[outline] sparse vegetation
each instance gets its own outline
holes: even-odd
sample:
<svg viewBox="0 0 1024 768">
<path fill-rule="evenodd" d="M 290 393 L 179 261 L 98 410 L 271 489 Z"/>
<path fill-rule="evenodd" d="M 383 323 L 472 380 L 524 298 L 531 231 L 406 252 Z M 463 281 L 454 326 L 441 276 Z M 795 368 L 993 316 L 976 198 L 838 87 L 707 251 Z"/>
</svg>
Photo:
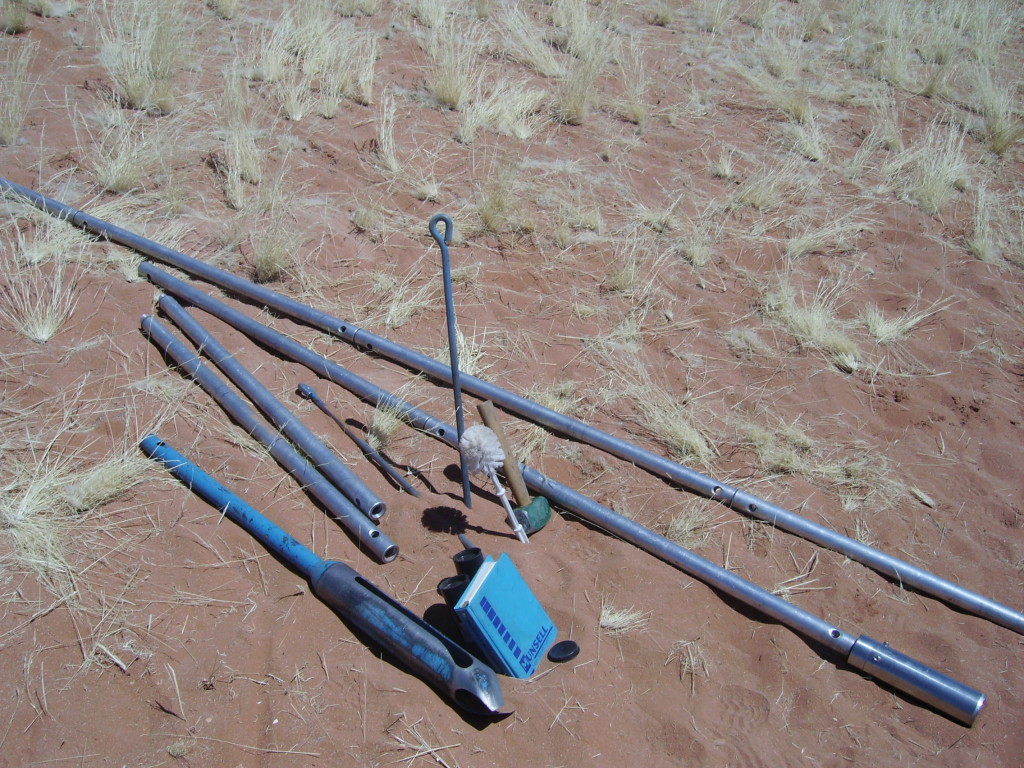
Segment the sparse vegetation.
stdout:
<svg viewBox="0 0 1024 768">
<path fill-rule="evenodd" d="M 295 263 L 295 251 L 299 244 L 301 238 L 290 229 L 289 225 L 279 219 L 272 219 L 264 230 L 253 233 L 250 238 L 252 271 L 254 280 L 260 283 L 270 282 L 281 279 L 287 275 Z"/>
<path fill-rule="evenodd" d="M 907 312 L 898 317 L 887 316 L 876 305 L 870 305 L 866 307 L 862 316 L 863 322 L 868 331 L 877 343 L 885 345 L 895 343 L 903 340 L 917 327 L 923 322 L 949 307 L 954 302 L 947 299 L 942 299 L 931 303 L 924 309 L 912 312 Z"/>
<path fill-rule="evenodd" d="M 626 608 L 617 608 L 609 601 L 602 598 L 599 625 L 603 633 L 613 636 L 619 636 L 629 633 L 644 630 L 648 625 L 650 618 L 650 614 L 637 610 L 632 607 Z"/>
<path fill-rule="evenodd" d="M 0 38 L 0 70 L 5 73 L 0 84 L 0 146 L 13 145 L 21 129 L 28 111 L 28 96 L 30 89 L 28 70 L 39 45 L 33 41 L 14 42 Z"/>
<path fill-rule="evenodd" d="M 175 105 L 174 79 L 187 60 L 190 31 L 183 19 L 187 16 L 183 0 L 119 0 L 112 2 L 104 1 L 104 23 L 101 29 L 102 42 L 101 59 L 124 101 L 130 107 L 159 114 L 171 112 Z"/>
<path fill-rule="evenodd" d="M 672 516 L 665 530 L 665 536 L 689 550 L 698 549 L 704 546 L 710 541 L 712 533 L 711 517 L 709 511 L 709 502 L 703 499 L 698 498 L 686 502 L 681 509 Z"/>
<path fill-rule="evenodd" d="M 47 264 L 35 264 L 19 267 L 12 264 L 4 265 L 3 273 L 7 283 L 0 290 L 0 321 L 15 331 L 40 344 L 48 341 L 55 336 L 74 311 L 79 299 L 77 280 L 65 263 L 56 259 Z"/>
<path fill-rule="evenodd" d="M 459 110 L 478 97 L 484 72 L 476 59 L 483 47 L 483 31 L 479 28 L 471 25 L 457 24 L 449 20 L 445 26 L 433 27 L 427 43 L 427 52 L 430 63 L 427 88 L 439 105 L 454 110 Z"/>
<path fill-rule="evenodd" d="M 13 35 L 26 31 L 28 24 L 28 5 L 27 0 L 0 0 L 0 33 Z"/>
<path fill-rule="evenodd" d="M 852 249 L 857 237 L 874 226 L 874 222 L 855 209 L 835 218 L 821 222 L 807 223 L 786 242 L 785 254 L 789 259 L 798 258 L 814 253 L 843 253 Z"/>
<path fill-rule="evenodd" d="M 240 0 L 207 0 L 208 7 L 219 17 L 226 20 L 230 20 L 234 18 L 238 10 L 240 4 Z"/>
<path fill-rule="evenodd" d="M 813 295 L 809 296 L 796 290 L 793 285 L 781 277 L 778 286 L 764 293 L 762 306 L 769 317 L 778 321 L 796 340 L 800 346 L 818 349 L 827 354 L 839 370 L 848 373 L 856 371 L 860 365 L 860 356 L 856 345 L 846 332 L 846 323 L 838 317 L 838 310 L 843 302 L 843 293 L 847 286 L 842 280 L 831 283 L 821 281 Z"/>
<path fill-rule="evenodd" d="M 370 331 L 446 361 L 438 254 L 425 223 L 439 211 L 453 217 L 462 370 L 878 547 L 959 580 L 956 563 L 977 563 L 976 586 L 1018 578 L 1020 479 L 1011 471 L 1022 350 L 1021 7 L 1005 0 L 771 0 L 671 2 L 380 0 L 0 2 L 0 175 L 340 318 L 365 352 Z M 509 540 L 489 493 L 460 509 L 456 453 L 331 383 L 313 381 L 342 417 L 411 477 L 423 496 L 389 496 L 402 560 L 378 569 L 254 443 L 137 332 L 138 314 L 154 312 L 152 287 L 135 281 L 141 256 L 10 199 L 0 201 L 0 645 L 7 654 L 11 708 L 4 750 L 38 763 L 91 760 L 97 743 L 118 745 L 110 760 L 229 765 L 277 758 L 329 764 L 501 763 L 512 737 L 522 765 L 546 764 L 575 744 L 581 761 L 628 765 L 631 744 L 613 744 L 607 707 L 636 723 L 636 742 L 696 764 L 748 764 L 769 725 L 783 728 L 782 751 L 812 765 L 898 753 L 909 762 L 957 760 L 941 729 L 909 728 L 918 708 L 804 655 L 800 642 L 767 646 L 753 685 L 736 636 L 748 619 L 639 550 L 565 514 L 516 559 L 565 637 L 580 639 L 581 658 L 515 684 L 516 715 L 478 730 L 445 705 L 407 718 L 438 696 L 371 652 L 326 610 L 307 611 L 308 584 L 137 455 L 137 424 L 159 419 L 161 435 L 324 557 L 348 562 L 422 616 L 458 532 L 496 556 Z M 768 523 L 748 520 L 563 433 L 502 413 L 517 459 L 733 572 L 856 632 L 873 599 L 851 564 Z M 240 309 L 387 389 L 404 380 L 426 411 L 451 421 L 451 389 L 353 349 L 328 335 L 242 301 Z M 290 390 L 303 371 L 258 345 L 242 344 L 237 353 L 367 478 L 390 490 L 333 424 Z M 1000 662 L 977 667 L 979 689 L 1013 688 L 1022 672 L 943 621 L 927 647 Z M 80 708 L 85 687 L 122 697 L 154 727 L 127 731 Z M 984 765 L 1012 764 L 1012 718 L 996 708 L 971 756 Z M 302 613 L 318 643 L 267 655 L 261 641 Z M 676 730 L 666 727 L 664 700 L 720 692 L 723 707 L 692 707 Z M 259 722 L 247 731 L 206 715 L 236 701 L 247 713 L 258 700 Z M 339 690 L 353 715 L 322 738 Z M 868 708 L 897 728 L 859 729 Z M 650 613 L 668 591 L 681 610 Z M 234 626 L 246 643 L 210 644 Z M 914 600 L 908 623 L 937 609 Z M 784 677 L 802 669 L 799 692 Z"/>
<path fill-rule="evenodd" d="M 884 170 L 901 196 L 928 214 L 937 214 L 951 198 L 956 191 L 965 189 L 968 183 L 969 171 L 963 152 L 964 134 L 955 127 L 947 127 L 937 123 L 931 123 L 919 142 L 903 151 L 887 165 Z"/>
</svg>

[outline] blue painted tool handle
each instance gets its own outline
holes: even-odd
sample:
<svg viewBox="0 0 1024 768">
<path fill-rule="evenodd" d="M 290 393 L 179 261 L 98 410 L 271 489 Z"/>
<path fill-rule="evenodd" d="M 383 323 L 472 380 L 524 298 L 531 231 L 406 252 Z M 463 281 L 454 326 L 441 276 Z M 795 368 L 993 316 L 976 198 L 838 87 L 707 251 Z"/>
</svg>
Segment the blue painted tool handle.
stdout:
<svg viewBox="0 0 1024 768">
<path fill-rule="evenodd" d="M 449 638 L 376 587 L 348 565 L 335 561 L 325 561 L 153 434 L 141 440 L 140 447 L 146 456 L 159 461 L 183 484 L 253 536 L 269 551 L 309 580 L 317 597 L 378 646 L 387 651 L 412 673 L 448 697 L 459 707 L 475 714 L 496 714 L 504 705 L 500 684 L 493 671 Z"/>
<path fill-rule="evenodd" d="M 141 440 L 140 448 L 147 457 L 161 461 L 171 474 L 202 499 L 213 506 L 255 538 L 269 551 L 312 582 L 316 580 L 329 564 L 231 491 L 226 488 L 154 434 Z"/>
</svg>

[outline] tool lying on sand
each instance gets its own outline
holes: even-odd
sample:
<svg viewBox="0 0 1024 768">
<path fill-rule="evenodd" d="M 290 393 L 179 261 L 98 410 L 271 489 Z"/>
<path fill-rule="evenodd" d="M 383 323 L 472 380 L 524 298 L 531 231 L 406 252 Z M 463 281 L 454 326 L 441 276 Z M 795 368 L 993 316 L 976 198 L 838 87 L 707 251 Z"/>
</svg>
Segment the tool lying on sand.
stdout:
<svg viewBox="0 0 1024 768">
<path fill-rule="evenodd" d="M 459 385 L 475 396 L 491 400 L 510 413 L 607 452 L 697 494 L 719 502 L 747 516 L 753 517 L 840 553 L 871 568 L 904 586 L 947 602 L 963 610 L 1024 635 L 1024 614 L 1000 603 L 762 499 L 704 475 L 636 445 L 477 378 L 467 375 L 460 377 Z M 17 196 L 40 209 L 100 237 L 121 244 L 147 256 L 332 335 L 352 345 L 451 384 L 451 370 L 438 361 L 262 286 L 213 266 L 1 177 L 0 190 Z M 142 264 L 139 272 L 155 281 L 156 272 L 148 272 L 150 265 Z"/>
<path fill-rule="evenodd" d="M 309 385 L 299 384 L 296 391 L 299 396 L 311 402 L 322 412 L 334 421 L 340 428 L 357 446 L 368 460 L 380 469 L 406 492 L 417 497 L 421 494 L 376 450 L 372 446 L 349 429 L 347 425 L 331 411 L 329 407 Z"/>
<path fill-rule="evenodd" d="M 503 714 L 504 701 L 499 681 L 493 670 L 445 635 L 411 612 L 347 565 L 337 561 L 325 561 L 255 509 L 224 487 L 155 435 L 149 435 L 140 444 L 141 450 L 149 457 L 160 461 L 183 484 L 253 536 L 277 558 L 309 581 L 315 595 L 359 631 L 389 653 L 411 672 L 430 685 L 460 708 L 472 714 L 483 715 Z"/>
<path fill-rule="evenodd" d="M 497 469 L 504 463 L 505 454 L 494 432 L 484 425 L 475 425 L 464 431 L 459 440 L 459 451 L 463 465 L 472 474 L 480 474 L 489 478 L 494 486 L 500 501 L 506 511 L 509 525 L 522 544 L 529 543 L 526 531 L 516 515 L 508 500 L 507 494 L 496 473 Z"/>
<path fill-rule="evenodd" d="M 303 488 L 321 502 L 337 521 L 348 529 L 361 546 L 371 552 L 383 562 L 391 562 L 399 552 L 398 546 L 364 515 L 331 483 L 300 455 L 296 449 L 258 416 L 255 411 L 158 320 L 145 314 L 140 321 L 141 331 L 186 373 L 190 376 L 250 435 L 265 446 L 270 453 Z"/>
<path fill-rule="evenodd" d="M 435 214 L 429 222 L 429 231 L 441 250 L 446 319 L 450 361 L 450 378 L 453 389 L 457 434 L 460 441 L 465 430 L 462 400 L 461 377 L 459 367 L 457 332 L 453 299 L 450 260 L 448 248 L 454 233 L 454 224 L 451 218 L 445 214 Z M 461 474 L 464 505 L 471 509 L 470 473 L 463 461 L 461 465 Z M 438 230 L 438 224 L 444 224 L 444 236 Z"/>
<path fill-rule="evenodd" d="M 629 542 L 780 623 L 839 657 L 842 661 L 967 725 L 972 725 L 985 702 L 985 695 L 865 635 L 857 637 L 694 553 L 668 539 L 528 467 L 521 467 L 528 487 L 562 509 Z M 451 426 L 307 348 L 153 266 L 144 264 L 139 271 L 165 290 L 213 314 L 258 341 L 375 405 L 383 404 L 399 412 L 410 425 L 458 450 L 456 432 Z"/>
<path fill-rule="evenodd" d="M 514 513 L 524 528 L 527 535 L 532 535 L 545 526 L 550 519 L 551 509 L 548 500 L 541 496 L 531 498 L 517 460 L 515 458 L 500 422 L 496 409 L 489 400 L 478 404 L 478 411 L 485 424 L 496 436 L 504 454 L 503 465 L 504 474 L 517 505 Z"/>
<path fill-rule="evenodd" d="M 197 321 L 172 297 L 165 295 L 159 298 L 158 307 L 191 341 L 201 354 L 212 361 L 231 382 L 236 385 L 276 428 L 295 444 L 311 461 L 317 469 L 362 512 L 375 521 L 381 518 L 386 511 L 385 503 L 283 404 L 253 375 L 203 326 Z"/>
</svg>

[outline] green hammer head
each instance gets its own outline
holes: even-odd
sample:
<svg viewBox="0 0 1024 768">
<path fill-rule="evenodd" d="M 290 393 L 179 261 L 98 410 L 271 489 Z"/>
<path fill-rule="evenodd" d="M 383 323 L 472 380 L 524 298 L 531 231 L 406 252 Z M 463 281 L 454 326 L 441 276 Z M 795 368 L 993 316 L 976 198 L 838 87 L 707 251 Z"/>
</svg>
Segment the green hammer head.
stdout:
<svg viewBox="0 0 1024 768">
<path fill-rule="evenodd" d="M 551 518 L 551 509 L 549 501 L 544 497 L 534 497 L 526 506 L 514 508 L 513 512 L 528 536 L 533 534 L 543 528 Z"/>
</svg>

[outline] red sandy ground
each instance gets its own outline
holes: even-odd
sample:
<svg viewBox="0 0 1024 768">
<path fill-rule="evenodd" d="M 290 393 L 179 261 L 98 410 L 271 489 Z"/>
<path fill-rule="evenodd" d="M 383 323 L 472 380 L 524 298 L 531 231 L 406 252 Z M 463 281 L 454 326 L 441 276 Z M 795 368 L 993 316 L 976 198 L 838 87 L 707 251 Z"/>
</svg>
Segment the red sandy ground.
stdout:
<svg viewBox="0 0 1024 768">
<path fill-rule="evenodd" d="M 60 602 L 26 569 L 9 561 L 1 575 L 0 668 L 7 719 L 0 742 L 3 765 L 377 766 L 397 763 L 475 766 L 675 766 L 1012 766 L 1024 755 L 1022 645 L 1019 635 L 894 584 L 864 567 L 781 531 L 758 535 L 734 513 L 708 505 L 717 524 L 700 554 L 769 589 L 795 576 L 817 555 L 810 585 L 793 602 L 854 634 L 867 634 L 987 694 L 987 708 L 968 729 L 851 671 L 798 636 L 627 543 L 558 514 L 526 547 L 512 539 L 491 496 L 462 508 L 454 452 L 404 431 L 391 453 L 421 467 L 432 488 L 416 500 L 393 491 L 326 418 L 293 395 L 295 384 L 314 378 L 210 319 L 209 326 L 391 505 L 381 526 L 402 547 L 399 559 L 384 566 L 364 557 L 268 457 L 248 447 L 199 387 L 190 386 L 159 434 L 325 557 L 342 559 L 421 615 L 438 602 L 434 587 L 451 569 L 460 529 L 489 553 L 510 552 L 579 657 L 525 681 L 503 680 L 514 714 L 493 722 L 469 718 L 361 642 L 291 574 L 234 526 L 155 469 L 140 486 L 68 530 L 78 595 Z M 782 264 L 779 242 L 742 236 L 761 215 L 736 211 L 710 265 L 697 269 L 675 255 L 659 266 L 643 327 L 642 357 L 663 387 L 693 397 L 689 408 L 719 448 L 707 472 L 848 534 L 865 524 L 878 547 L 1018 609 L 1022 607 L 1022 284 L 1020 267 L 977 261 L 962 248 L 972 197 L 963 192 L 933 217 L 881 189 L 879 178 L 853 182 L 837 170 L 869 128 L 865 105 L 816 101 L 831 153 L 819 166 L 802 161 L 820 184 L 788 213 L 820 212 L 831 200 L 867 205 L 876 223 L 849 254 L 808 256 L 796 272 L 805 291 L 846 264 L 854 273 L 844 317 L 871 301 L 892 315 L 948 297 L 957 302 L 922 325 L 894 352 L 854 332 L 867 363 L 853 375 L 840 372 L 815 350 L 803 350 L 758 312 L 759 289 Z M 599 108 L 579 127 L 550 124 L 526 143 L 486 133 L 468 147 L 451 140 L 459 117 L 421 99 L 424 63 L 409 16 L 388 5 L 356 24 L 384 31 L 375 93 L 390 85 L 399 95 L 398 145 L 435 149 L 440 202 L 420 202 L 374 170 L 375 108 L 345 103 L 336 119 L 277 120 L 267 88 L 255 91 L 270 148 L 288 135 L 292 223 L 306 236 L 298 254 L 306 273 L 271 286 L 421 350 L 445 344 L 440 298 L 400 329 L 375 324 L 370 274 L 383 269 L 439 287 L 439 260 L 425 223 L 438 210 L 466 218 L 490 169 L 520 161 L 518 202 L 534 221 L 533 231 L 472 234 L 452 251 L 454 266 L 479 265 L 477 276 L 455 289 L 460 327 L 469 335 L 487 330 L 488 379 L 515 391 L 577 381 L 585 421 L 659 451 L 627 402 L 598 388 L 607 381 L 583 341 L 612 328 L 631 310 L 631 297 L 608 288 L 634 196 L 654 208 L 681 193 L 686 216 L 729 194 L 737 181 L 714 179 L 707 167 L 723 145 L 737 148 L 738 181 L 780 149 L 770 144 L 776 116 L 727 64 L 754 32 L 736 19 L 708 53 L 688 5 L 667 28 L 650 26 L 639 8 L 621 8 L 625 23 L 648 39 L 651 115 L 641 131 Z M 95 243 L 78 271 L 81 298 L 71 321 L 45 346 L 1 329 L 4 416 L 11 457 L 25 430 L 85 465 L 146 434 L 163 405 L 155 390 L 181 381 L 138 330 L 139 315 L 153 311 L 154 289 L 101 267 L 112 246 Z M 68 117 L 69 104 L 86 114 L 111 81 L 97 60 L 98 37 L 92 13 L 32 20 L 24 37 L 40 42 L 31 110 L 17 145 L 0 149 L 2 175 L 86 209 L 112 197 L 98 191 Z M 170 175 L 185 192 L 183 250 L 248 276 L 247 249 L 222 251 L 220 238 L 234 225 L 217 176 L 204 160 L 220 146 L 213 132 L 220 72 L 263 19 L 276 17 L 283 3 L 246 3 L 229 23 L 191 3 L 200 56 L 178 82 L 176 119 L 188 130 L 167 171 L 149 185 L 158 193 Z M 884 461 L 891 486 L 848 512 L 834 487 L 765 472 L 739 434 L 740 418 L 801 425 L 822 452 Z M 660 531 L 690 496 L 614 458 L 552 438 L 530 461 L 550 476 Z M 554 212 L 537 201 L 546 183 L 575 192 L 601 211 L 605 230 L 561 251 L 552 238 Z M 408 372 L 280 318 L 274 325 L 391 390 L 409 380 Z M 1005 192 L 1020 190 L 1020 152 L 996 162 L 972 135 L 965 145 L 977 183 Z M 602 601 L 646 615 L 645 629 L 615 636 L 599 628 Z M 344 417 L 366 424 L 373 410 L 332 384 L 316 383 Z M 384 231 L 370 237 L 350 226 L 352 212 L 368 202 L 385 206 Z M 904 92 L 908 137 L 943 107 Z M 740 329 L 756 330 L 770 352 L 737 357 L 725 335 Z M 450 420 L 450 391 L 422 382 L 414 390 L 429 411 Z M 711 101 L 705 113 L 666 117 L 691 83 Z M 707 673 L 685 674 L 677 643 L 702 648 Z M 158 241 L 167 220 L 155 218 L 146 231 Z M 622 89 L 610 75 L 600 88 L 607 98 Z M 666 240 L 646 240 L 653 253 L 671 250 Z M 595 315 L 572 311 L 577 302 L 601 308 Z M 934 508 L 910 495 L 910 486 L 926 492 Z"/>
</svg>

